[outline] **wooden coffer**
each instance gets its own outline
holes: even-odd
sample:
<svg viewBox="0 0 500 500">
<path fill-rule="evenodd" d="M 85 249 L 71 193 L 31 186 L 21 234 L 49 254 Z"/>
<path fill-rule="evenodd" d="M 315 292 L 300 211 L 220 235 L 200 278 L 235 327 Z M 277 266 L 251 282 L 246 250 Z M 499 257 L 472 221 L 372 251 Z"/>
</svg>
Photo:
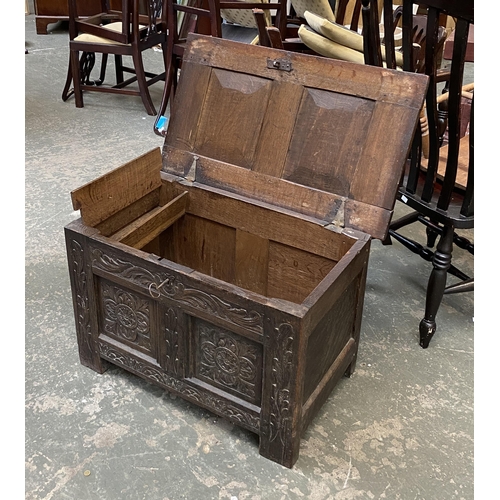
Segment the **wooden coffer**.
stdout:
<svg viewBox="0 0 500 500">
<path fill-rule="evenodd" d="M 371 236 L 384 238 L 392 214 L 396 191 L 423 101 L 427 77 L 190 34 L 163 151 L 158 148 L 72 192 L 73 208 L 81 210 L 81 218 L 67 225 L 65 231 L 79 351 L 82 364 L 102 373 L 109 361 L 259 435 L 261 455 L 290 468 L 298 458 L 301 435 L 340 378 L 353 372 L 357 354 Z"/>
</svg>

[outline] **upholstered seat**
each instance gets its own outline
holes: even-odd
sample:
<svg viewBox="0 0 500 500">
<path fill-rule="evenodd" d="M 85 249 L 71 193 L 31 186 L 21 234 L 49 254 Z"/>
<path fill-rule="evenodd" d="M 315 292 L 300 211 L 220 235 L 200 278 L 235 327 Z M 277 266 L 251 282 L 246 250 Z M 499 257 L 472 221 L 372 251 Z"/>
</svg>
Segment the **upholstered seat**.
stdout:
<svg viewBox="0 0 500 500">
<path fill-rule="evenodd" d="M 87 33 L 83 33 L 75 37 L 74 41 L 89 43 L 95 43 L 117 45 L 130 45 L 130 43 L 126 44 L 121 43 L 107 38 L 94 35 Z M 115 22 L 107 24 L 102 28 L 118 33 L 122 33 L 123 29 L 123 25 L 122 22 Z M 147 27 L 144 25 L 140 25 L 139 28 L 141 29 Z"/>
<path fill-rule="evenodd" d="M 313 13 L 332 22 L 336 21 L 335 15 L 332 9 L 328 0 L 291 0 L 291 4 L 296 16 L 300 18 L 305 18 L 305 11 Z"/>
</svg>

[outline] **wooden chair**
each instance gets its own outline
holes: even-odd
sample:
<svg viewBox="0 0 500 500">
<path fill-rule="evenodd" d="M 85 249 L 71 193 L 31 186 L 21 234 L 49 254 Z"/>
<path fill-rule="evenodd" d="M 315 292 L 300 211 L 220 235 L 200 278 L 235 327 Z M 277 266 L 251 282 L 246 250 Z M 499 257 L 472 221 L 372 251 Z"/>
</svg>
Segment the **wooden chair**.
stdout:
<svg viewBox="0 0 500 500">
<path fill-rule="evenodd" d="M 427 0 L 425 51 L 420 69 L 416 65 L 415 48 L 411 42 L 414 25 L 412 8 L 416 2 L 409 0 L 402 0 L 403 55 L 405 71 L 421 71 L 429 76 L 429 84 L 421 124 L 416 131 L 407 167 L 399 189 L 398 200 L 412 209 L 411 213 L 391 223 L 388 237 L 384 243 L 391 244 L 393 238 L 418 255 L 431 262 L 433 266 L 427 288 L 424 317 L 420 323 L 420 345 L 426 349 L 436 330 L 436 316 L 444 294 L 473 290 L 473 279 L 462 272 L 452 264 L 452 251 L 455 244 L 473 254 L 474 244 L 457 234 L 455 229 L 470 229 L 474 227 L 474 140 L 473 97 L 470 86 L 464 86 L 464 64 L 469 27 L 474 23 L 474 0 Z M 367 63 L 381 66 L 379 30 L 374 28 L 376 21 L 368 0 L 363 0 L 363 25 L 372 27 L 364 31 L 365 57 Z M 441 69 L 438 65 L 440 22 L 441 15 L 448 15 L 456 19 L 456 33 L 453 56 L 449 68 Z M 415 222 L 425 224 L 427 234 L 426 246 L 400 233 L 401 229 Z M 388 35 L 393 24 L 393 17 L 384 16 L 385 34 L 385 47 L 388 67 L 394 68 L 394 40 Z M 469 134 L 463 135 L 464 128 L 463 93 L 471 99 L 471 112 L 467 117 Z M 446 287 L 448 273 L 459 279 L 456 284 Z M 384 7 L 393 2 L 384 0 Z M 439 237 L 435 251 L 431 250 Z M 465 178 L 460 182 L 460 172 Z"/>
<path fill-rule="evenodd" d="M 335 13 L 328 0 L 290 0 L 290 10 L 287 20 L 286 28 L 284 37 L 279 37 L 283 31 L 278 32 L 277 28 L 265 26 L 261 22 L 259 25 L 259 36 L 260 44 L 275 48 L 297 52 L 308 53 L 314 55 L 325 55 L 317 52 L 301 40 L 299 33 L 299 28 L 303 25 L 307 25 L 306 12 L 314 14 L 323 18 L 328 21 L 347 27 L 352 31 L 358 32 L 362 29 L 361 10 L 361 0 L 339 0 L 336 5 Z M 262 12 L 256 12 L 256 16 L 263 16 Z"/>
<path fill-rule="evenodd" d="M 175 92 L 177 86 L 178 72 L 181 68 L 187 34 L 192 32 L 222 38 L 222 19 L 221 10 L 230 9 L 234 11 L 239 9 L 251 11 L 257 8 L 270 11 L 276 9 L 276 14 L 273 20 L 273 25 L 279 27 L 284 30 L 284 20 L 282 13 L 286 13 L 286 0 L 279 0 L 275 2 L 250 2 L 234 0 L 190 0 L 181 3 L 181 0 L 167 0 L 168 22 L 168 31 L 172 35 L 168 37 L 166 53 L 166 73 L 164 90 L 158 115 L 154 125 L 154 131 L 157 135 L 166 136 L 166 122 L 165 113 L 168 105 Z"/>
<path fill-rule="evenodd" d="M 349 26 L 350 30 L 357 31 L 361 26 L 360 22 L 361 20 L 361 10 L 362 4 L 361 0 L 339 0 L 338 5 L 336 11 L 336 22 L 345 26 Z"/>
<path fill-rule="evenodd" d="M 102 0 L 102 10 L 99 14 L 88 17 L 79 17 L 78 0 L 69 0 L 69 44 L 70 56 L 67 78 L 62 95 L 63 102 L 74 95 L 76 107 L 83 108 L 83 91 L 91 91 L 140 96 L 148 115 L 155 115 L 156 111 L 149 92 L 149 87 L 157 82 L 165 80 L 165 72 L 155 73 L 145 71 L 142 55 L 144 51 L 159 45 L 163 52 L 163 63 L 166 67 L 167 41 L 167 0 L 121 0 L 121 10 L 113 10 L 109 8 L 109 1 Z M 114 54 L 116 83 L 105 83 L 108 54 Z M 96 53 L 102 54 L 101 71 L 98 79 L 92 79 L 91 74 L 95 64 Z M 123 64 L 123 56 L 130 56 L 133 66 Z M 133 74 L 125 80 L 124 73 Z M 129 86 L 133 83 L 137 83 L 136 89 Z"/>
<path fill-rule="evenodd" d="M 298 35 L 298 30 L 303 21 L 292 12 L 292 17 L 288 17 L 286 24 L 281 30 L 275 26 L 266 24 L 264 11 L 260 9 L 254 9 L 253 14 L 257 22 L 259 45 L 270 47 L 282 50 L 312 54 L 313 53 L 300 39 Z"/>
</svg>

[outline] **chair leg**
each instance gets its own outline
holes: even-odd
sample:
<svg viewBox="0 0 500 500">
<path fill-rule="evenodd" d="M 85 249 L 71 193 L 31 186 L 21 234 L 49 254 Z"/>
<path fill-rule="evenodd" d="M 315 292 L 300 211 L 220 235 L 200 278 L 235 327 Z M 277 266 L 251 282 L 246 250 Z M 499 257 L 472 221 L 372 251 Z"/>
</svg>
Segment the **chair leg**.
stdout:
<svg viewBox="0 0 500 500">
<path fill-rule="evenodd" d="M 428 239 L 427 246 L 429 247 L 433 247 L 437 238 L 442 232 L 442 228 L 438 225 L 432 222 L 428 219 L 423 216 L 418 216 L 418 220 L 426 226 L 426 231 Z M 467 251 L 473 255 L 474 253 L 474 245 L 471 241 L 466 238 L 455 233 L 453 237 L 453 241 L 455 245 Z M 429 241 L 430 237 L 432 241 Z"/>
<path fill-rule="evenodd" d="M 102 54 L 101 67 L 99 79 L 95 81 L 95 83 L 98 87 L 100 85 L 104 82 L 105 78 L 106 71 L 108 58 L 108 54 L 104 53 Z"/>
<path fill-rule="evenodd" d="M 114 57 L 115 62 L 115 66 L 116 82 L 118 84 L 122 83 L 124 81 L 123 62 L 123 58 L 121 55 L 117 54 Z"/>
<path fill-rule="evenodd" d="M 81 86 L 80 68 L 79 51 L 70 51 L 70 63 L 72 71 L 73 87 L 74 88 L 75 104 L 77 108 L 83 108 L 83 98 Z"/>
<path fill-rule="evenodd" d="M 143 64 L 142 57 L 141 53 L 134 53 L 132 57 L 133 57 L 135 71 L 140 92 L 143 103 L 148 114 L 152 116 L 156 115 L 156 110 L 153 103 L 150 95 Z"/>
<path fill-rule="evenodd" d="M 428 226 L 426 229 L 427 243 L 427 247 L 429 248 L 433 248 L 439 235 L 439 233 L 432 228 Z"/>
<path fill-rule="evenodd" d="M 166 109 L 172 92 L 174 77 L 175 65 L 173 62 L 172 57 L 167 56 L 166 59 L 165 84 L 160 105 L 160 106 L 156 120 L 155 119 L 154 130 L 155 134 L 164 137 L 167 132 L 164 130 L 160 130 L 159 125 L 160 120 L 165 116 Z"/>
<path fill-rule="evenodd" d="M 72 69 L 71 58 L 70 56 L 68 63 L 68 67 L 67 76 L 64 88 L 62 94 L 62 99 L 64 102 L 75 93 L 73 89 L 70 90 L 72 81 Z"/>
<path fill-rule="evenodd" d="M 420 323 L 419 329 L 420 337 L 420 344 L 422 348 L 427 348 L 436 330 L 436 325 L 435 318 L 442 300 L 446 285 L 447 273 L 451 264 L 454 230 L 453 226 L 449 225 L 443 228 L 443 233 L 439 240 L 436 251 L 432 259 L 433 267 L 427 288 L 426 304 L 424 317 Z"/>
</svg>

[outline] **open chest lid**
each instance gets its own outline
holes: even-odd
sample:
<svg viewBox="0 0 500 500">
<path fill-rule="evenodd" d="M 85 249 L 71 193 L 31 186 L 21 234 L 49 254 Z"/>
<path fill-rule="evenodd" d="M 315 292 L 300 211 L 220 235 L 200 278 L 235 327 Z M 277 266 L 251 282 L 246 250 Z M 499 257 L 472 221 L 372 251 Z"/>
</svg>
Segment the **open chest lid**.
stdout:
<svg viewBox="0 0 500 500">
<path fill-rule="evenodd" d="M 360 230 L 376 238 L 384 238 L 392 215 L 398 186 L 422 105 L 428 81 L 427 76 L 362 65 L 191 34 L 184 55 L 180 79 L 173 104 L 163 150 L 163 171 L 202 184 L 219 188 L 324 220 L 336 225 Z"/>
</svg>

